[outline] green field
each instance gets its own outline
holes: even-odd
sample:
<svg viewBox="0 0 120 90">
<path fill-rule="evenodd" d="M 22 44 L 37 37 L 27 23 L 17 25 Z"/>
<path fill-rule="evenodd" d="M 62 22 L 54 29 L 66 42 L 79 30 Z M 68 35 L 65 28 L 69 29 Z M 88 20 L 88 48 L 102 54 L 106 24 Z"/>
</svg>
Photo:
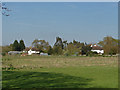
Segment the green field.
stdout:
<svg viewBox="0 0 120 90">
<path fill-rule="evenodd" d="M 3 80 L 2 85 L 3 83 L 3 88 L 118 88 L 118 57 L 83 57 L 67 56 L 69 57 L 61 56 L 22 56 L 4 56 L 2 60 L 3 61 L 2 64 L 3 71 L 2 76 L 3 74 Z"/>
</svg>

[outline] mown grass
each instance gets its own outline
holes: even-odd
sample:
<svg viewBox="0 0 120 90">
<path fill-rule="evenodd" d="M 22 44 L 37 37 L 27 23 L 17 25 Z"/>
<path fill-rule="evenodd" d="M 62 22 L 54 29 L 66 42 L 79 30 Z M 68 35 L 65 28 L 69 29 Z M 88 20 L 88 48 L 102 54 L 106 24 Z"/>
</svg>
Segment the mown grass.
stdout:
<svg viewBox="0 0 120 90">
<path fill-rule="evenodd" d="M 71 57 L 59 56 L 27 56 L 23 57 L 19 56 L 6 56 L 2 58 L 3 62 L 3 88 L 118 88 L 118 58 L 116 57 L 77 57 L 69 56 Z M 13 70 L 12 69 L 8 69 L 6 68 L 10 68 L 10 64 L 12 64 Z"/>
</svg>

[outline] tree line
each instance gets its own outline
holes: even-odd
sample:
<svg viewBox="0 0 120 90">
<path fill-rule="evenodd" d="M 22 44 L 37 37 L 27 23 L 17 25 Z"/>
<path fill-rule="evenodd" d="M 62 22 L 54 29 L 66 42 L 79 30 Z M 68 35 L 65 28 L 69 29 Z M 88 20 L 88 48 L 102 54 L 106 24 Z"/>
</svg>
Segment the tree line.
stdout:
<svg viewBox="0 0 120 90">
<path fill-rule="evenodd" d="M 77 55 L 82 54 L 87 54 L 90 50 L 91 52 L 91 48 L 90 45 L 89 45 L 85 43 L 86 44 L 82 43 L 81 43 L 75 40 L 73 40 L 73 42 L 68 43 L 67 40 L 63 41 L 62 38 L 58 37 L 56 37 L 56 42 L 55 42 L 53 47 L 50 46 L 49 43 L 44 40 L 40 40 L 36 39 L 32 42 L 32 48 L 33 46 L 34 50 L 37 50 L 41 52 L 48 53 L 50 55 L 64 55 L 62 54 L 67 55 L 75 55 L 73 54 Z"/>
<path fill-rule="evenodd" d="M 73 40 L 73 41 L 68 43 L 67 40 L 63 41 L 62 38 L 58 37 L 56 37 L 56 40 L 53 46 L 53 47 L 49 44 L 50 43 L 44 40 L 40 40 L 36 39 L 32 42 L 32 47 L 26 47 L 25 46 L 23 39 L 22 41 L 21 39 L 19 43 L 16 39 L 14 42 L 14 43 L 7 46 L 3 46 L 2 49 L 2 51 L 7 53 L 9 51 L 20 51 L 27 50 L 27 51 L 31 48 L 34 50 L 42 52 L 47 53 L 50 55 L 67 55 L 65 56 L 74 55 L 83 55 L 96 54 L 95 52 L 91 52 L 92 46 L 91 48 L 91 44 L 84 43 L 78 42 L 80 41 Z M 114 37 L 109 36 L 105 37 L 104 36 L 103 40 L 96 44 L 103 48 L 104 52 L 104 54 L 110 55 L 117 54 L 118 52 L 118 41 L 120 40 L 116 39 L 112 38 Z"/>
<path fill-rule="evenodd" d="M 8 45 L 4 46 L 2 46 L 2 52 L 5 53 L 9 52 L 10 51 L 22 51 L 26 48 L 23 40 L 20 40 L 19 43 L 16 39 L 13 44 Z"/>
</svg>

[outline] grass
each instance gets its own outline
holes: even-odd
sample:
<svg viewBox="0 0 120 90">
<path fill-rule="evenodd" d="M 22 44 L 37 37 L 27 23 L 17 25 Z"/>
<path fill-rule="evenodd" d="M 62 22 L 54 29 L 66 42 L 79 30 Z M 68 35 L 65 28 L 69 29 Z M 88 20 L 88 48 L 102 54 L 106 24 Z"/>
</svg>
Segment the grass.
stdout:
<svg viewBox="0 0 120 90">
<path fill-rule="evenodd" d="M 117 66 L 118 62 L 118 58 L 116 57 L 76 57 L 72 56 L 68 57 L 62 56 L 27 56 L 23 57 L 19 56 L 6 56 L 2 58 L 3 62 L 3 67 L 2 65 L 3 71 L 3 88 L 118 88 L 118 68 Z M 12 63 L 13 71 L 12 69 L 8 69 Z"/>
<path fill-rule="evenodd" d="M 40 88 L 47 87 L 45 88 L 50 87 L 55 87 L 59 88 L 66 87 L 73 87 L 71 88 L 80 87 L 86 87 L 88 85 L 88 81 L 90 81 L 90 79 L 88 79 L 80 77 L 76 77 L 72 76 L 59 73 L 47 72 L 31 72 L 27 71 L 26 73 L 26 71 L 20 72 L 16 71 L 18 72 L 14 71 L 15 72 L 11 71 L 7 71 L 9 72 L 3 72 L 8 75 L 6 76 L 9 76 L 9 78 L 6 77 L 7 81 L 10 77 L 11 79 L 11 80 L 7 82 L 6 83 L 5 87 L 3 84 L 3 89 L 4 87 L 17 88 L 27 88 L 25 87 L 34 88 L 38 88 L 42 87 Z M 12 75 L 16 76 L 17 77 L 13 77 Z"/>
</svg>

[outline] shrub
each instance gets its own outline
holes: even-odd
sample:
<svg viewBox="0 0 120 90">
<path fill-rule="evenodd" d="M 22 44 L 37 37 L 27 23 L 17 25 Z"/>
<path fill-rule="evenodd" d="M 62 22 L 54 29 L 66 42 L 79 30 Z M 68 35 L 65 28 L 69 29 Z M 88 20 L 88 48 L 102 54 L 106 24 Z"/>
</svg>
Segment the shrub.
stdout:
<svg viewBox="0 0 120 90">
<path fill-rule="evenodd" d="M 10 64 L 8 70 L 14 70 L 15 69 L 12 64 Z"/>
<path fill-rule="evenodd" d="M 68 53 L 63 54 L 66 56 L 70 56 L 70 54 Z"/>
<path fill-rule="evenodd" d="M 87 56 L 98 56 L 98 53 L 96 52 L 89 51 L 87 54 Z"/>
<path fill-rule="evenodd" d="M 58 46 L 54 46 L 53 48 L 53 52 L 55 53 L 52 54 L 57 55 L 62 55 L 63 53 L 63 52 L 62 48 Z"/>
<path fill-rule="evenodd" d="M 2 52 L 1 55 L 4 56 L 7 54 L 4 52 Z"/>
</svg>

